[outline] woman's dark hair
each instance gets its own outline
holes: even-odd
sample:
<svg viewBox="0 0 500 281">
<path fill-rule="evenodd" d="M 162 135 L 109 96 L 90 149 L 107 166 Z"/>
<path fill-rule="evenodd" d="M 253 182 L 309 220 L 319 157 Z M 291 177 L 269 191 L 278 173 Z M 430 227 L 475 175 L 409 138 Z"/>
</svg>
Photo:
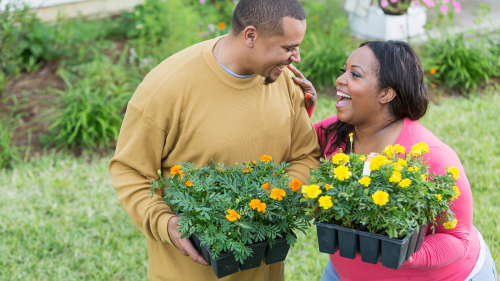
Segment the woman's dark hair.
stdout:
<svg viewBox="0 0 500 281">
<path fill-rule="evenodd" d="M 396 92 L 396 96 L 389 104 L 390 113 L 394 117 L 396 121 L 407 117 L 412 120 L 417 120 L 425 115 L 429 101 L 426 95 L 427 89 L 424 79 L 424 72 L 420 61 L 417 55 L 409 44 L 399 41 L 369 41 L 361 44 L 360 47 L 367 46 L 372 50 L 378 62 L 378 86 L 379 90 L 391 87 Z M 320 128 L 323 135 L 323 140 L 321 144 L 322 155 L 330 155 L 340 148 L 349 154 L 351 145 L 348 134 L 354 131 L 354 126 L 338 120 L 325 128 Z"/>
</svg>

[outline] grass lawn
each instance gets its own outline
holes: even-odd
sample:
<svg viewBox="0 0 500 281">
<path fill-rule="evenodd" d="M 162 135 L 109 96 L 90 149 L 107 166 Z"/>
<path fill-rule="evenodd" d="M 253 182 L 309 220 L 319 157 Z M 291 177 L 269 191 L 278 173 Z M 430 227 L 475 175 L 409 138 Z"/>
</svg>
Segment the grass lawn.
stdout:
<svg viewBox="0 0 500 281">
<path fill-rule="evenodd" d="M 78 158 L 60 154 L 44 155 L 29 163 L 18 163 L 13 170 L 0 170 L 0 280 L 146 280 L 147 258 L 145 240 L 117 201 L 107 170 L 108 159 L 96 159 L 91 155 Z M 457 152 L 466 170 L 474 195 L 474 224 L 481 232 L 489 246 L 497 265 L 500 270 L 500 207 L 498 203 L 500 196 L 500 113 L 500 96 L 498 92 L 467 98 L 449 98 L 441 100 L 440 105 L 432 105 L 422 123 Z M 312 227 L 306 236 L 300 233 L 298 244 L 292 249 L 286 264 L 286 280 L 319 280 L 328 256 L 317 251 L 316 231 Z M 326 96 L 319 99 L 313 122 L 334 114 L 334 101 Z"/>
</svg>

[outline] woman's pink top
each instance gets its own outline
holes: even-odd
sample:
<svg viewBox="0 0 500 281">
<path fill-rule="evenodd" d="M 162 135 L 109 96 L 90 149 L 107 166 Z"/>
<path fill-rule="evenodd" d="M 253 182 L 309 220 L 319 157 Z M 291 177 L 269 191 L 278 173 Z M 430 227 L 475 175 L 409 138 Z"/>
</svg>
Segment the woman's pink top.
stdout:
<svg viewBox="0 0 500 281">
<path fill-rule="evenodd" d="M 473 216 L 473 204 L 470 186 L 462 165 L 456 153 L 417 121 L 405 118 L 403 127 L 397 139 L 393 145 L 398 144 L 405 147 L 408 152 L 414 144 L 421 142 L 427 143 L 429 147 L 429 152 L 423 156 L 428 157 L 429 171 L 438 174 L 444 174 L 447 166 L 457 167 L 460 171 L 457 185 L 460 190 L 461 194 L 454 202 L 453 210 L 458 221 L 457 226 L 453 229 L 446 229 L 441 225 L 436 226 L 436 230 L 433 235 L 430 226 L 422 246 L 421 250 L 412 255 L 413 263 L 406 262 L 397 270 L 382 267 L 381 262 L 375 265 L 362 262 L 359 255 L 354 259 L 340 257 L 338 252 L 330 256 L 334 268 L 342 281 L 356 281 L 401 280 L 424 281 L 434 280 L 453 281 L 464 281 L 472 270 L 478 258 L 480 247 L 477 232 L 472 226 Z M 332 116 L 315 124 L 319 143 L 323 141 L 321 126 L 326 127 L 337 120 L 337 116 Z"/>
</svg>

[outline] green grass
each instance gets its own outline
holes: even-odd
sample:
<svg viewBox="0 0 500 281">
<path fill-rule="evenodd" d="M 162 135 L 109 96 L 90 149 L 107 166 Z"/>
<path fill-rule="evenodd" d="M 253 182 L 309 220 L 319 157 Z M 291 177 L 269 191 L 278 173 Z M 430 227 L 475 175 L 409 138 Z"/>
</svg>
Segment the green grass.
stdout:
<svg viewBox="0 0 500 281">
<path fill-rule="evenodd" d="M 0 280 L 147 280 L 147 257 L 145 240 L 119 204 L 110 183 L 107 167 L 108 159 L 97 158 L 90 156 L 76 158 L 62 154 L 53 154 L 40 157 L 28 163 L 17 163 L 12 170 L 0 170 Z M 422 123 L 441 139 L 455 150 L 461 159 L 471 184 L 474 198 L 474 224 L 481 231 L 500 269 L 500 208 L 498 204 L 500 179 L 500 115 L 496 112 L 500 105 L 500 96 L 497 92 L 486 95 L 443 99 L 439 105 L 432 105 Z M 328 256 L 317 251 L 316 231 L 312 227 L 306 235 L 299 234 L 299 243 L 292 249 L 286 264 L 286 280 L 319 280 Z M 335 113 L 334 101 L 326 97 L 320 97 L 313 121 L 318 121 Z"/>
</svg>

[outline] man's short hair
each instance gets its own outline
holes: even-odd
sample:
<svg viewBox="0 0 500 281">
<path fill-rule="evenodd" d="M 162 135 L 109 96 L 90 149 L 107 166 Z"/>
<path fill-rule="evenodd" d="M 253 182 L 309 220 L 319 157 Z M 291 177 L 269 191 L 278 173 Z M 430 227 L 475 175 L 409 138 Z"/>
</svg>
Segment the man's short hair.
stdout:
<svg viewBox="0 0 500 281">
<path fill-rule="evenodd" d="M 284 36 L 283 17 L 290 17 L 299 20 L 305 20 L 306 16 L 303 8 L 297 0 L 240 0 L 233 13 L 232 20 L 232 31 L 236 35 L 243 31 L 248 26 L 254 26 L 262 35 L 263 37 Z"/>
</svg>

